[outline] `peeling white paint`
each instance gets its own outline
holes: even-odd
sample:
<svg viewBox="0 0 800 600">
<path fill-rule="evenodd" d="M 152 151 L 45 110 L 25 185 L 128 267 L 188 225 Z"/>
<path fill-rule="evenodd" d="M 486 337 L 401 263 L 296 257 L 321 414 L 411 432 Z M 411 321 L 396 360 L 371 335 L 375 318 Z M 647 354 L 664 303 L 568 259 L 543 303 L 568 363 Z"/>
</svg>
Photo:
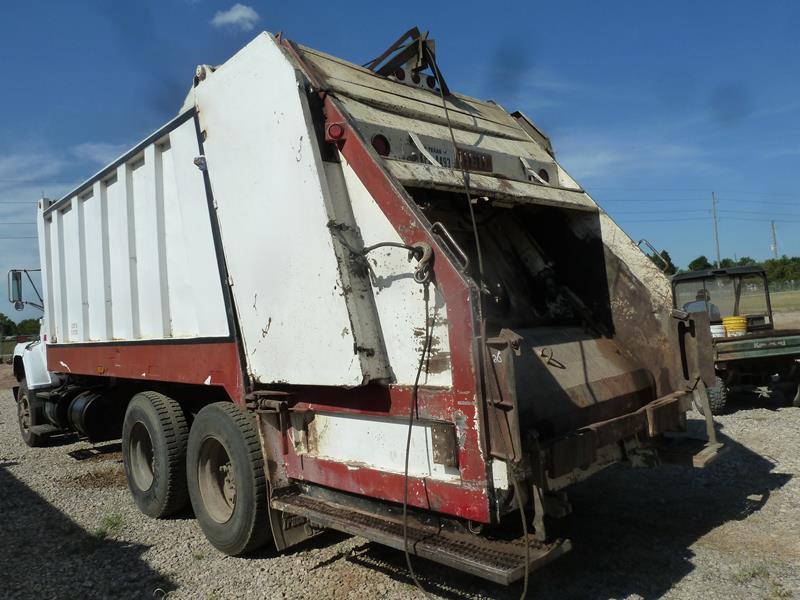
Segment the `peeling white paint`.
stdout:
<svg viewBox="0 0 800 600">
<path fill-rule="evenodd" d="M 203 381 L 204 385 L 210 385 L 211 381 L 211 374 L 209 374 L 207 378 Z"/>
<path fill-rule="evenodd" d="M 404 473 L 405 448 L 408 425 L 405 419 L 382 418 L 325 413 L 315 413 L 314 418 L 309 424 L 308 438 L 313 441 L 309 454 L 330 459 L 347 465 L 348 470 L 354 470 L 365 466 L 383 471 L 398 473 Z M 432 422 L 416 421 L 413 426 L 409 458 L 409 475 L 457 483 L 462 480 L 458 467 L 447 467 L 433 462 Z"/>
</svg>

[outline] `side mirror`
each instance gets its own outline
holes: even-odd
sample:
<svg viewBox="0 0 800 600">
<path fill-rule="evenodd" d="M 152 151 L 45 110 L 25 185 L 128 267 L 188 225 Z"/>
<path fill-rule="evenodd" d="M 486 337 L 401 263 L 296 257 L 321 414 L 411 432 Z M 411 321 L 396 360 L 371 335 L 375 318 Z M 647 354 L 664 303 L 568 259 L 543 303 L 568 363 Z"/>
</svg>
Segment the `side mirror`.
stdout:
<svg viewBox="0 0 800 600">
<path fill-rule="evenodd" d="M 8 276 L 9 302 L 13 303 L 16 310 L 22 310 L 24 307 L 24 303 L 22 297 L 22 271 L 18 270 L 9 270 Z"/>
</svg>

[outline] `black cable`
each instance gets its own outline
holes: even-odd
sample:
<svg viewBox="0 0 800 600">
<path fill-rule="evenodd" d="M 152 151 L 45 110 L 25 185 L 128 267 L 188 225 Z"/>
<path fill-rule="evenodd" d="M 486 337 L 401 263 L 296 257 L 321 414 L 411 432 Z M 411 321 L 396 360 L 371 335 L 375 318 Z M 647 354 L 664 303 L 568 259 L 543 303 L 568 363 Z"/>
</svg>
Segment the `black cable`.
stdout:
<svg viewBox="0 0 800 600">
<path fill-rule="evenodd" d="M 478 263 L 479 283 L 478 306 L 481 318 L 481 333 L 482 343 L 486 343 L 485 321 L 482 308 L 482 292 L 484 284 L 484 274 L 482 254 L 476 220 L 470 194 L 468 174 L 462 162 L 458 158 L 458 151 L 444 91 L 445 87 L 442 75 L 433 53 L 425 46 L 429 63 L 439 84 L 439 90 L 453 148 L 454 158 L 461 170 L 465 193 L 469 210 L 470 220 L 475 241 Z M 521 595 L 523 599 L 527 596 L 530 562 L 530 550 L 527 532 L 527 524 L 519 483 L 509 463 L 507 461 L 507 470 L 514 486 L 521 517 L 525 544 L 525 561 L 523 589 Z M 479 360 L 479 386 L 482 391 L 485 385 L 485 379 L 483 369 L 483 359 Z"/>
<path fill-rule="evenodd" d="M 417 577 L 412 565 L 408 545 L 408 502 L 409 480 L 409 466 L 410 448 L 413 426 L 415 408 L 418 416 L 418 398 L 419 382 L 423 366 L 429 351 L 432 339 L 432 326 L 429 315 L 429 289 L 430 283 L 426 281 L 423 285 L 423 293 L 425 308 L 425 337 L 412 391 L 409 413 L 406 446 L 405 451 L 404 474 L 403 517 L 402 521 L 403 529 L 404 553 L 407 566 L 410 576 L 417 587 L 427 598 L 431 598 Z"/>
<path fill-rule="evenodd" d="M 428 50 L 428 61 L 439 84 L 439 90 L 453 148 L 453 159 L 460 168 L 472 226 L 476 248 L 479 276 L 479 288 L 482 292 L 483 286 L 483 272 L 484 274 L 482 252 L 474 212 L 472 204 L 467 172 L 464 167 L 463 162 L 458 159 L 458 152 L 453 129 L 444 93 L 444 81 L 433 53 Z"/>
</svg>

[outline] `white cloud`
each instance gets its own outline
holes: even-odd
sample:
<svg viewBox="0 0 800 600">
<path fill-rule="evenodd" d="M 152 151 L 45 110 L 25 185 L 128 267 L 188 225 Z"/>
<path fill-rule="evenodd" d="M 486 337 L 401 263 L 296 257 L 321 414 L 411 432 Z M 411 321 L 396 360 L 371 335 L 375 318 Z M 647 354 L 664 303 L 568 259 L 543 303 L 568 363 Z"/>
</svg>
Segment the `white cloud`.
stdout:
<svg viewBox="0 0 800 600">
<path fill-rule="evenodd" d="M 238 29 L 242 31 L 249 31 L 253 30 L 260 19 L 259 15 L 252 7 L 237 3 L 226 11 L 217 11 L 210 23 L 213 27 L 224 28 Z"/>
<path fill-rule="evenodd" d="M 13 184 L 20 184 L 49 178 L 60 173 L 66 163 L 59 157 L 43 152 L 1 152 L 0 157 L 0 184 L 6 185 Z"/>
<path fill-rule="evenodd" d="M 128 149 L 128 145 L 97 142 L 87 142 L 77 145 L 71 149 L 71 153 L 78 159 L 89 161 L 102 165 L 106 165 L 123 154 Z"/>
</svg>

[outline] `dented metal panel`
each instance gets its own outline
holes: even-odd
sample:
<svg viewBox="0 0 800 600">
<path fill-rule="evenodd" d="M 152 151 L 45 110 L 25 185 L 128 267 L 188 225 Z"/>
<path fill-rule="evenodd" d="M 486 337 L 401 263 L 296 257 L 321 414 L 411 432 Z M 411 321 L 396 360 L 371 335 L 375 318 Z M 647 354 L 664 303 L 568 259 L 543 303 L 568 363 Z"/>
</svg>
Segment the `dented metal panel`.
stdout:
<svg viewBox="0 0 800 600">
<path fill-rule="evenodd" d="M 534 204 L 567 208 L 595 212 L 599 209 L 584 193 L 498 178 L 471 172 L 468 176 L 471 190 L 477 195 L 485 195 L 500 201 L 509 201 L 521 204 Z M 456 192 L 463 191 L 463 175 L 458 171 L 425 164 L 392 160 L 387 160 L 386 165 L 389 172 L 405 185 L 423 188 L 439 189 Z"/>
<path fill-rule="evenodd" d="M 366 352 L 359 352 L 357 346 L 365 341 L 356 339 L 331 234 L 325 200 L 325 179 L 312 131 L 308 127 L 301 95 L 305 93 L 294 69 L 270 36 L 262 34 L 195 88 L 194 96 L 205 137 L 204 146 L 226 260 L 249 373 L 255 382 L 351 386 L 386 377 L 385 368 L 374 372 Z"/>
<path fill-rule="evenodd" d="M 407 251 L 392 247 L 377 249 L 368 255 L 371 284 L 378 315 L 378 320 L 394 376 L 394 382 L 401 385 L 413 385 L 424 340 L 425 318 L 422 287 L 414 279 Z M 388 241 L 395 242 L 402 241 L 393 225 L 377 204 L 346 160 L 342 159 L 341 169 L 354 216 L 365 245 Z M 447 306 L 437 286 L 433 285 L 431 291 L 432 298 L 430 315 L 433 322 L 432 342 L 429 357 L 425 364 L 421 383 L 427 386 L 448 387 L 452 386 L 451 361 Z"/>
</svg>

